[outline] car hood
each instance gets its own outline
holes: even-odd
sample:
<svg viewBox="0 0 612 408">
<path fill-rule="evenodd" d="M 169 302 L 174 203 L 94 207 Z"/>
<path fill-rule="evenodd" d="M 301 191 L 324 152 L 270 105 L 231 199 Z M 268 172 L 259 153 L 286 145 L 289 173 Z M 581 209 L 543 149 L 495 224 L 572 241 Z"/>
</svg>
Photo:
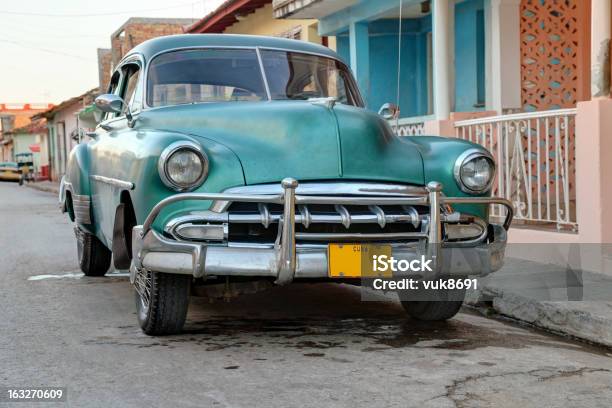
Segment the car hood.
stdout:
<svg viewBox="0 0 612 408">
<path fill-rule="evenodd" d="M 246 185 L 275 182 L 285 177 L 293 177 L 299 180 L 318 180 L 341 179 L 389 181 L 415 184 L 424 184 L 423 162 L 418 146 L 408 140 L 395 137 L 387 124 L 377 115 L 364 109 L 338 104 L 333 108 L 305 101 L 276 101 L 272 102 L 237 102 L 184 105 L 152 109 L 141 113 L 139 119 L 139 127 L 176 132 L 213 140 L 231 149 L 242 164 Z"/>
</svg>

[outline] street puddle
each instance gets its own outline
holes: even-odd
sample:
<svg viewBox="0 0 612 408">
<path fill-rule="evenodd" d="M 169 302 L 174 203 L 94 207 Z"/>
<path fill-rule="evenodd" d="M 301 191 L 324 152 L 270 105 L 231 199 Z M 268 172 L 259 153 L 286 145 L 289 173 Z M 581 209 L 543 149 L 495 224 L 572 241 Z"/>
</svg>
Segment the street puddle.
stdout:
<svg viewBox="0 0 612 408">
<path fill-rule="evenodd" d="M 202 298 L 195 297 L 191 299 L 187 324 L 181 335 L 152 338 L 143 335 L 136 324 L 112 329 L 110 338 L 98 337 L 85 341 L 91 345 L 122 345 L 136 347 L 164 347 L 173 348 L 194 347 L 207 351 L 264 349 L 268 346 L 293 349 L 306 356 L 332 358 L 334 350 L 352 350 L 367 353 L 384 353 L 392 350 L 405 348 L 443 350 L 460 355 L 473 350 L 490 347 L 519 350 L 534 347 L 562 349 L 570 351 L 585 351 L 609 358 L 609 351 L 555 337 L 509 322 L 494 321 L 467 310 L 447 322 L 422 322 L 408 318 L 399 304 L 391 302 L 362 302 L 359 291 L 352 288 L 338 285 L 318 285 L 296 284 L 285 288 L 275 288 L 265 292 L 242 296 L 228 303 L 222 302 L 211 303 Z"/>
<path fill-rule="evenodd" d="M 82 273 L 70 273 L 66 274 L 58 275 L 47 274 L 31 276 L 27 279 L 30 281 L 36 281 L 52 279 L 79 279 L 83 277 L 85 275 Z"/>
<path fill-rule="evenodd" d="M 228 316 L 219 316 L 213 319 L 190 321 L 182 335 L 153 338 L 142 335 L 137 327 L 124 326 L 119 333 L 109 337 L 104 336 L 84 341 L 90 345 L 112 345 L 135 346 L 139 348 L 160 347 L 170 348 L 196 346 L 207 352 L 226 350 L 255 349 L 271 346 L 295 349 L 307 357 L 327 357 L 327 351 L 352 349 L 367 353 L 385 352 L 392 349 L 413 348 L 447 350 L 452 358 L 468 356 L 464 352 L 487 347 L 495 347 L 509 349 L 523 349 L 533 347 L 540 347 L 579 351 L 610 357 L 608 352 L 586 344 L 568 342 L 509 325 L 493 328 L 485 327 L 466 320 L 475 318 L 464 314 L 460 318 L 445 322 L 421 322 L 404 318 L 377 316 L 379 317 L 338 319 L 319 318 L 279 319 L 238 319 Z"/>
<path fill-rule="evenodd" d="M 37 275 L 28 277 L 27 281 L 55 280 L 66 279 L 81 279 L 86 277 L 83 273 L 67 273 L 65 274 L 59 274 L 57 275 L 53 274 L 49 274 Z M 129 277 L 129 273 L 121 272 L 114 272 L 112 273 L 108 273 L 104 278 L 123 277 Z"/>
</svg>

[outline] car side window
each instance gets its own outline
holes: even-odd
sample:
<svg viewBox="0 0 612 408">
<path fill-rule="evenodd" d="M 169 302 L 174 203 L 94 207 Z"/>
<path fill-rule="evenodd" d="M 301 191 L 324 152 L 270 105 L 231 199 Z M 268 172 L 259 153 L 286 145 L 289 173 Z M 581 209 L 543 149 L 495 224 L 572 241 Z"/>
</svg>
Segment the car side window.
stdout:
<svg viewBox="0 0 612 408">
<path fill-rule="evenodd" d="M 121 75 L 119 71 L 115 71 L 111 78 L 111 79 L 107 92 L 109 94 L 117 94 L 121 77 Z M 104 120 L 108 120 L 114 118 L 119 115 L 117 113 L 109 112 L 104 115 L 103 121 Z"/>
<path fill-rule="evenodd" d="M 138 85 L 139 81 L 140 67 L 136 64 L 129 64 L 123 67 L 123 75 L 125 79 L 121 95 L 120 95 L 128 106 L 130 106 L 132 111 L 136 111 L 140 110 L 140 90 Z"/>
<path fill-rule="evenodd" d="M 119 71 L 115 71 L 113 75 L 112 76 L 108 89 L 108 94 L 114 94 L 118 91 L 117 90 L 121 76 Z"/>
</svg>

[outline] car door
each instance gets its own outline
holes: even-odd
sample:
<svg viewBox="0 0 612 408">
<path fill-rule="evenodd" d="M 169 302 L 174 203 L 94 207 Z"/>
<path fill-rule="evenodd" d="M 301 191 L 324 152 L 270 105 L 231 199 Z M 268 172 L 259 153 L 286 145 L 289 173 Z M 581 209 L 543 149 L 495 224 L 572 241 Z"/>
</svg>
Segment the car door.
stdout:
<svg viewBox="0 0 612 408">
<path fill-rule="evenodd" d="M 107 246 L 111 247 L 115 213 L 122 191 L 130 190 L 129 185 L 134 182 L 137 161 L 135 155 L 138 150 L 138 144 L 142 143 L 141 139 L 136 136 L 136 132 L 129 124 L 126 115 L 127 109 L 120 113 L 107 113 L 97 129 L 97 140 L 91 146 L 92 159 L 91 168 L 92 197 L 94 218 L 97 225 L 97 235 Z M 142 106 L 142 60 L 137 56 L 123 62 L 117 69 L 113 75 L 109 91 L 121 97 L 130 109 L 133 118 L 137 118 Z"/>
</svg>

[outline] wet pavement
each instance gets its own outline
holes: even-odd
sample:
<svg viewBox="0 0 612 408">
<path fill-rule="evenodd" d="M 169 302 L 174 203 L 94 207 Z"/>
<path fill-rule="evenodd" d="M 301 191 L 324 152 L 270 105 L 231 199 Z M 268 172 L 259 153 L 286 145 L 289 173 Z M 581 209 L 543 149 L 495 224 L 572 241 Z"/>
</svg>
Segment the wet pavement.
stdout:
<svg viewBox="0 0 612 408">
<path fill-rule="evenodd" d="M 85 278 L 78 272 L 72 226 L 57 210 L 54 195 L 0 182 L 0 386 L 67 386 L 69 406 L 309 407 L 313 406 L 350 407 L 562 407 L 566 406 L 609 407 L 612 403 L 612 351 L 524 327 L 509 321 L 487 318 L 467 309 L 447 323 L 423 323 L 408 319 L 396 302 L 362 302 L 358 288 L 345 285 L 302 284 L 245 295 L 231 302 L 209 302 L 204 298 L 192 298 L 186 329 L 182 335 L 155 338 L 142 335 L 135 320 L 134 294 L 124 273 L 102 278 Z"/>
</svg>

